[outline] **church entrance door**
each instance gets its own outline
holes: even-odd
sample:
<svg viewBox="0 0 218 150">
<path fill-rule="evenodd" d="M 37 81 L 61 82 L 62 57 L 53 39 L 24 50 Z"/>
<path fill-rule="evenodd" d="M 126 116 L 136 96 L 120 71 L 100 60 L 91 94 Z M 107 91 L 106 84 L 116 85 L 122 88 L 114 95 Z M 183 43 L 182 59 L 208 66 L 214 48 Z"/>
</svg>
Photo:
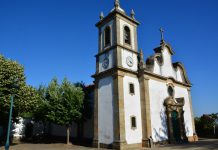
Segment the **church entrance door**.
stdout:
<svg viewBox="0 0 218 150">
<path fill-rule="evenodd" d="M 169 98 L 165 99 L 164 104 L 166 108 L 167 123 L 168 131 L 168 135 L 169 143 L 177 143 L 179 142 L 186 141 L 185 129 L 184 122 L 184 113 L 183 109 L 184 103 L 184 98 L 177 98 L 176 100 L 172 97 L 167 97 Z"/>
<path fill-rule="evenodd" d="M 176 111 L 172 111 L 171 115 L 172 119 L 171 117 L 172 124 L 173 136 L 176 142 L 180 142 L 181 141 L 180 128 L 180 124 L 178 123 L 180 123 L 178 115 L 178 112 Z"/>
</svg>

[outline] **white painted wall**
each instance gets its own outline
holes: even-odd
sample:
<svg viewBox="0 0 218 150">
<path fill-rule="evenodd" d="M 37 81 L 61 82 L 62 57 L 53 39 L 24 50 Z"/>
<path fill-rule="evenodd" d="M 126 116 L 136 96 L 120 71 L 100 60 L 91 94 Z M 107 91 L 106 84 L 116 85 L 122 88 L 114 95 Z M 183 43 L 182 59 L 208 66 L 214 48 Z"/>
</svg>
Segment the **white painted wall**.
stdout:
<svg viewBox="0 0 218 150">
<path fill-rule="evenodd" d="M 184 80 L 183 71 L 181 67 L 179 67 L 176 69 L 175 70 L 172 64 L 172 55 L 170 53 L 168 48 L 166 47 L 165 47 L 162 52 L 163 62 L 162 66 L 161 64 L 160 66 L 155 58 L 154 64 L 153 73 L 166 77 L 171 77 L 180 82 L 184 82 Z"/>
<path fill-rule="evenodd" d="M 172 65 L 172 56 L 169 51 L 167 47 L 165 47 L 162 52 L 163 60 L 163 65 L 161 67 L 161 72 L 162 74 L 160 75 L 167 77 L 174 77 L 172 78 L 176 79 L 176 74 L 174 69 Z"/>
<path fill-rule="evenodd" d="M 130 34 L 131 38 L 131 46 L 133 50 L 134 48 L 135 50 L 136 46 L 134 42 L 135 40 L 134 33 L 134 29 L 135 27 L 122 20 L 120 20 L 120 41 L 121 45 L 124 45 L 124 27 L 127 26 L 129 27 L 131 35 Z"/>
<path fill-rule="evenodd" d="M 160 75 L 161 75 L 161 69 L 156 59 L 154 62 L 154 66 L 153 73 Z"/>
<path fill-rule="evenodd" d="M 125 124 L 126 138 L 127 144 L 130 144 L 141 143 L 142 137 L 141 117 L 141 112 L 140 95 L 139 86 L 139 82 L 137 78 L 130 77 L 128 76 L 124 76 L 123 80 L 124 88 L 124 102 L 125 120 Z M 136 116 L 136 121 L 137 127 L 136 129 L 132 129 L 131 126 L 131 116 Z M 135 94 L 133 95 L 132 96 L 129 92 L 129 83 L 133 83 L 135 87 Z"/>
<path fill-rule="evenodd" d="M 12 130 L 13 134 L 14 137 L 17 138 L 21 138 L 25 136 L 24 134 L 25 132 L 24 133 L 25 127 L 25 120 L 23 118 L 19 118 L 19 122 L 18 123 L 14 123 L 13 126 Z"/>
<path fill-rule="evenodd" d="M 167 126 L 166 119 L 165 108 L 163 104 L 165 99 L 168 97 L 167 88 L 166 84 L 161 82 L 160 82 L 150 79 L 149 81 L 149 85 L 150 103 L 151 123 L 152 133 L 152 137 L 154 141 L 155 142 L 162 141 L 168 139 Z"/>
<path fill-rule="evenodd" d="M 41 122 L 36 123 L 36 122 L 30 120 L 32 119 L 27 119 L 19 118 L 19 123 L 14 123 L 13 126 L 12 133 L 13 131 L 13 136 L 16 138 L 21 138 L 25 136 L 24 132 L 27 124 L 31 122 L 33 123 L 33 135 L 42 135 L 44 131 L 44 128 L 43 123 Z M 54 124 L 51 124 L 50 129 L 51 135 L 56 136 L 63 137 L 67 135 L 66 132 L 66 128 L 67 127 Z M 92 138 L 93 136 L 93 120 L 86 120 L 88 121 L 84 123 L 84 138 Z M 77 135 L 77 125 L 74 123 L 72 123 L 71 128 L 70 136 L 72 137 L 76 137 Z M 47 126 L 45 128 L 49 128 L 49 127 L 48 123 Z"/>
<path fill-rule="evenodd" d="M 176 75 L 177 81 L 184 82 L 183 79 L 184 78 L 182 72 L 183 72 L 181 68 L 179 66 L 176 72 Z"/>
<path fill-rule="evenodd" d="M 183 108 L 184 112 L 184 119 L 186 134 L 186 136 L 193 136 L 192 120 L 192 116 L 191 115 L 192 113 L 190 109 L 190 102 L 188 92 L 186 88 L 178 87 L 176 85 L 175 90 L 175 98 L 177 98 L 184 97 L 185 101 L 185 104 Z"/>
<path fill-rule="evenodd" d="M 167 91 L 167 87 L 166 83 L 161 82 L 150 79 L 149 82 L 150 105 L 151 117 L 152 137 L 154 139 L 154 143 L 155 142 L 166 140 L 168 139 L 167 126 L 167 118 L 165 112 L 164 100 L 169 96 Z M 175 86 L 174 88 L 175 92 L 175 98 L 179 98 L 184 97 L 185 103 L 184 108 L 183 106 L 184 112 L 184 120 L 186 132 L 186 136 L 191 136 L 193 135 L 192 122 L 190 107 L 188 92 L 186 88 L 179 87 Z"/>
<path fill-rule="evenodd" d="M 34 136 L 38 135 L 42 135 L 44 132 L 44 127 L 42 122 L 35 122 L 30 119 L 26 118 L 28 119 L 26 119 L 19 117 L 18 120 L 19 118 L 19 122 L 17 123 L 13 123 L 12 130 L 13 137 L 19 139 L 23 137 L 25 137 L 25 135 L 26 125 L 30 123 L 33 125 L 33 129 L 32 133 Z"/>
<path fill-rule="evenodd" d="M 124 49 L 123 48 L 121 52 L 122 58 L 122 67 L 129 69 L 133 71 L 137 71 L 138 67 L 138 62 L 137 55 L 134 53 Z M 127 65 L 127 63 L 126 58 L 129 56 L 133 58 L 133 66 L 131 67 Z"/>
<path fill-rule="evenodd" d="M 100 80 L 99 82 L 98 99 L 99 99 L 98 106 L 98 116 L 99 134 L 99 143 L 110 144 L 112 143 L 114 138 L 113 137 L 113 115 L 113 78 L 111 77 L 107 77 L 105 78 Z"/>
<path fill-rule="evenodd" d="M 114 62 L 113 49 L 111 50 L 107 53 L 103 54 L 100 56 L 99 57 L 99 72 L 102 72 L 112 68 L 114 64 Z M 106 69 L 102 67 L 102 64 L 106 56 L 107 57 L 109 58 L 109 64 L 107 69 L 106 67 Z"/>
</svg>

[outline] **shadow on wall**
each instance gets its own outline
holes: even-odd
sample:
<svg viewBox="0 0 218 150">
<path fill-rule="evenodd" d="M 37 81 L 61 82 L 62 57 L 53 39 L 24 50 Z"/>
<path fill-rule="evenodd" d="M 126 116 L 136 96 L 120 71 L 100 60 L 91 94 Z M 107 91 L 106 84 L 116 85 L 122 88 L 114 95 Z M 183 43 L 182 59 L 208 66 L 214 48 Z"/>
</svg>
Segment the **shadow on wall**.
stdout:
<svg viewBox="0 0 218 150">
<path fill-rule="evenodd" d="M 190 136 L 191 134 L 190 135 L 190 131 L 189 127 L 186 126 L 185 128 L 185 134 L 186 136 Z M 185 122 L 185 126 L 186 125 L 188 124 L 186 120 Z"/>
<path fill-rule="evenodd" d="M 160 111 L 161 127 L 159 129 L 153 128 L 154 133 L 154 137 L 152 137 L 154 141 L 155 142 L 159 142 L 163 141 L 168 140 L 168 136 L 167 123 L 165 111 L 165 109 L 163 109 Z"/>
</svg>

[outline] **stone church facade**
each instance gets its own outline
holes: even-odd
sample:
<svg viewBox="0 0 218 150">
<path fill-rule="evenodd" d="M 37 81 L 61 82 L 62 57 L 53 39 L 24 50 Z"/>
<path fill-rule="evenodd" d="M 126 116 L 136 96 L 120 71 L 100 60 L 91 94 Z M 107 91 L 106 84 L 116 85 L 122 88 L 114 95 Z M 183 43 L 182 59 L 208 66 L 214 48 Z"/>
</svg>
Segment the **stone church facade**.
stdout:
<svg viewBox="0 0 218 150">
<path fill-rule="evenodd" d="M 98 147 L 102 147 L 118 149 L 123 149 L 131 147 L 149 147 L 149 139 L 156 143 L 167 141 L 170 143 L 185 141 L 194 141 L 196 137 L 192 106 L 191 94 L 190 93 L 191 84 L 187 76 L 184 66 L 180 62 L 172 63 L 172 56 L 175 54 L 171 46 L 165 42 L 162 35 L 160 45 L 154 49 L 154 54 L 144 61 L 143 51 L 138 49 L 137 30 L 139 23 L 135 18 L 134 10 L 129 17 L 120 6 L 119 0 L 115 0 L 114 7 L 108 15 L 104 17 L 102 12 L 100 16 L 100 20 L 96 25 L 99 31 L 99 49 L 96 58 L 96 73 L 93 75 L 95 87 L 94 94 L 94 137 L 93 146 Z"/>
<path fill-rule="evenodd" d="M 195 130 L 194 119 L 193 115 L 191 94 L 190 92 L 191 84 L 187 76 L 184 66 L 180 62 L 172 63 L 172 56 L 175 54 L 172 48 L 163 38 L 163 30 L 161 29 L 161 38 L 160 45 L 154 49 L 154 54 L 144 60 L 143 51 L 138 49 L 137 30 L 139 23 L 135 18 L 133 9 L 129 17 L 120 6 L 119 0 L 115 0 L 114 7 L 108 15 L 104 17 L 103 13 L 100 14 L 100 20 L 96 25 L 99 31 L 99 37 L 98 41 L 99 45 L 98 53 L 96 55 L 96 73 L 92 76 L 94 79 L 94 84 L 87 87 L 92 91 L 90 97 L 95 97 L 90 99 L 90 104 L 93 104 L 94 113 L 91 119 L 84 122 L 80 136 L 85 139 L 93 140 L 93 146 L 98 147 L 118 149 L 150 147 L 150 141 L 157 143 L 163 142 L 174 143 L 186 141 L 197 141 L 197 136 Z M 50 134 L 54 137 L 66 137 L 66 127 L 51 124 L 49 127 Z M 13 131 L 15 138 L 23 137 L 22 133 L 26 120 L 21 119 L 21 123 L 16 125 Z M 72 138 L 78 137 L 78 126 L 72 122 L 71 131 Z M 41 133 L 39 126 L 43 129 L 42 125 L 36 124 L 36 134 Z"/>
</svg>

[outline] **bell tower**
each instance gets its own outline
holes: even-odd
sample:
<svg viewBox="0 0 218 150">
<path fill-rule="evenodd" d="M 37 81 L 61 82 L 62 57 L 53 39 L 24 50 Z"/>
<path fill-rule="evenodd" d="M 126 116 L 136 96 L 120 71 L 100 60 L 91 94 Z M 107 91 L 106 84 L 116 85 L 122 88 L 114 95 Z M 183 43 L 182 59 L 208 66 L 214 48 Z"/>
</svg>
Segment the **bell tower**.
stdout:
<svg viewBox="0 0 218 150">
<path fill-rule="evenodd" d="M 103 72 L 114 67 L 123 67 L 128 69 L 132 69 L 132 61 L 129 61 L 129 67 L 124 64 L 122 64 L 121 51 L 120 49 L 124 49 L 129 52 L 134 54 L 138 54 L 137 28 L 138 24 L 140 23 L 135 20 L 135 14 L 133 10 L 131 12 L 130 16 L 126 15 L 125 11 L 120 7 L 120 3 L 119 0 L 115 0 L 114 5 L 114 7 L 109 14 L 105 17 L 104 16 L 103 12 L 101 12 L 100 16 L 100 20 L 96 25 L 99 31 L 99 48 L 98 53 L 96 56 L 98 62 L 95 64 L 99 66 L 95 68 L 97 73 Z M 137 67 L 133 66 L 134 70 L 136 71 Z M 136 61 L 135 64 L 137 65 Z"/>
<path fill-rule="evenodd" d="M 113 8 L 107 16 L 104 16 L 103 12 L 100 13 L 100 20 L 96 25 L 99 33 L 98 40 L 99 45 L 98 48 L 98 52 L 96 56 L 96 72 L 93 76 L 95 84 L 94 121 L 94 137 L 93 146 L 98 147 L 120 149 L 124 149 L 131 144 L 141 143 L 142 136 L 141 133 L 141 118 L 140 95 L 139 83 L 137 75 L 138 69 L 138 58 L 139 54 L 138 51 L 137 28 L 139 23 L 135 18 L 135 14 L 133 9 L 128 17 L 127 13 L 121 8 L 119 0 L 115 0 Z"/>
</svg>

